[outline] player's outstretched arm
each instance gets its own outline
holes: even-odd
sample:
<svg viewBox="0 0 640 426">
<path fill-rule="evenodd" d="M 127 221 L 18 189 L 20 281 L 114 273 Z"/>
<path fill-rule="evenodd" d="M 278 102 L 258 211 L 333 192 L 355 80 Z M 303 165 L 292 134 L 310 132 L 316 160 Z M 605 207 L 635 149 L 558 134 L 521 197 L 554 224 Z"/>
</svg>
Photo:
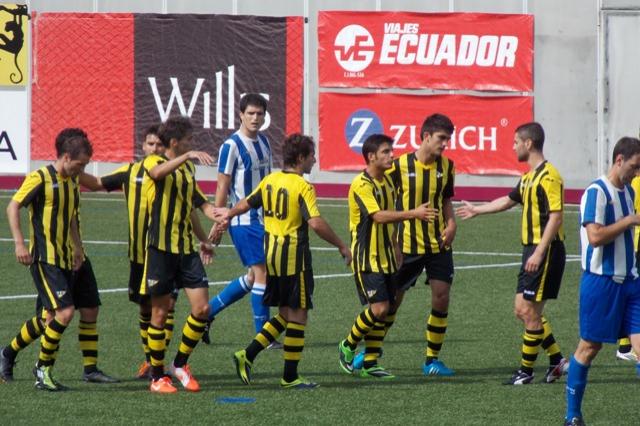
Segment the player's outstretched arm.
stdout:
<svg viewBox="0 0 640 426">
<path fill-rule="evenodd" d="M 33 261 L 32 257 L 27 247 L 24 242 L 24 238 L 20 224 L 20 215 L 19 210 L 21 206 L 17 201 L 11 200 L 6 210 L 10 229 L 15 245 L 15 255 L 18 262 L 24 265 L 30 265 Z"/>
<path fill-rule="evenodd" d="M 401 222 L 405 220 L 415 219 L 422 220 L 429 222 L 432 222 L 438 213 L 438 210 L 429 206 L 429 203 L 425 203 L 412 210 L 403 211 L 387 210 L 381 210 L 374 213 L 371 216 L 374 222 L 380 224 Z"/>
<path fill-rule="evenodd" d="M 321 216 L 317 216 L 311 218 L 307 221 L 308 225 L 312 228 L 317 235 L 329 243 L 337 247 L 346 264 L 349 265 L 352 259 L 352 255 L 350 250 L 336 234 L 326 221 Z"/>
<path fill-rule="evenodd" d="M 160 180 L 167 176 L 178 168 L 185 162 L 188 160 L 198 160 L 200 164 L 209 166 L 213 164 L 213 158 L 205 152 L 199 151 L 190 151 L 173 159 L 161 163 L 155 166 L 148 171 L 150 177 L 154 180 Z"/>
<path fill-rule="evenodd" d="M 81 185 L 91 191 L 99 191 L 106 190 L 102 184 L 100 177 L 95 176 L 87 173 L 83 171 L 79 176 L 79 181 Z"/>
<path fill-rule="evenodd" d="M 456 215 L 464 220 L 472 218 L 478 215 L 500 212 L 511 208 L 517 204 L 517 203 L 508 196 L 505 196 L 492 200 L 491 202 L 479 205 L 475 205 L 463 200 L 462 205 L 455 210 Z"/>
</svg>

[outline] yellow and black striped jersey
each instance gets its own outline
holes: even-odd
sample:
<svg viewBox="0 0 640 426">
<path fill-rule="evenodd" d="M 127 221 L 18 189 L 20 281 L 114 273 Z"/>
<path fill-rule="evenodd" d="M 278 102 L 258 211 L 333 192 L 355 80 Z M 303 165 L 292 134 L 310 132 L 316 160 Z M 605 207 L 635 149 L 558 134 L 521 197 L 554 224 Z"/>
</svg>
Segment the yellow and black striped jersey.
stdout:
<svg viewBox="0 0 640 426">
<path fill-rule="evenodd" d="M 194 208 L 199 208 L 208 200 L 195 181 L 195 165 L 188 160 L 171 173 L 162 179 L 154 181 L 149 177 L 153 184 L 148 186 L 147 194 L 150 216 L 148 238 L 148 245 L 163 251 L 176 254 L 189 254 L 195 252 L 190 214 Z M 143 167 L 147 173 L 157 165 L 169 160 L 164 156 L 150 155 L 143 162 Z"/>
<path fill-rule="evenodd" d="M 311 255 L 309 245 L 307 220 L 320 215 L 317 207 L 314 187 L 301 176 L 293 172 L 279 171 L 266 176 L 252 193 L 247 197 L 247 201 L 252 208 L 263 208 L 265 231 L 265 247 L 267 270 L 270 276 L 290 276 L 311 269 Z"/>
<path fill-rule="evenodd" d="M 522 245 L 538 244 L 542 237 L 546 225 L 549 219 L 550 212 L 563 212 L 564 201 L 563 180 L 556 168 L 545 160 L 538 167 L 524 174 L 509 195 L 510 199 L 523 205 L 521 235 Z M 553 240 L 563 241 L 565 237 L 562 224 Z"/>
<path fill-rule="evenodd" d="M 387 173 L 391 178 L 398 194 L 396 204 L 396 210 L 411 210 L 424 203 L 429 202 L 431 207 L 437 209 L 438 213 L 434 221 L 430 223 L 419 219 L 404 220 L 400 225 L 398 234 L 400 248 L 404 254 L 416 255 L 430 253 L 437 253 L 441 251 L 439 244 L 445 225 L 443 210 L 443 201 L 454 196 L 454 180 L 455 174 L 453 162 L 447 158 L 442 156 L 430 164 L 424 164 L 419 161 L 414 153 L 407 153 L 394 160 L 393 166 Z"/>
<path fill-rule="evenodd" d="M 71 270 L 73 266 L 72 242 L 70 231 L 72 218 L 77 217 L 79 206 L 79 187 L 78 178 L 63 178 L 56 170 L 53 165 L 48 165 L 33 172 L 28 175 L 13 198 L 21 207 L 28 206 L 30 219 L 30 241 L 29 248 L 34 260 L 53 265 L 66 270 Z"/>
<path fill-rule="evenodd" d="M 384 210 L 395 210 L 395 189 L 390 177 L 385 175 L 381 181 L 376 180 L 365 171 L 355 177 L 351 184 L 348 197 L 349 213 L 349 226 L 351 237 L 351 249 L 353 256 L 352 269 L 356 272 L 375 272 L 390 274 L 398 270 L 394 250 L 395 245 L 393 239 L 396 225 L 392 223 L 382 224 L 376 224 L 371 216 L 376 212 Z"/>
<path fill-rule="evenodd" d="M 147 243 L 147 236 L 149 221 L 149 201 L 147 198 L 150 186 L 154 184 L 152 180 L 145 171 L 142 160 L 134 163 L 128 164 L 121 167 L 109 174 L 101 177 L 102 184 L 107 191 L 119 190 L 123 190 L 125 197 L 128 214 L 129 234 L 129 258 L 133 263 L 144 264 L 145 258 Z"/>
<path fill-rule="evenodd" d="M 632 181 L 631 184 L 634 194 L 634 208 L 636 214 L 640 214 L 640 176 L 635 176 Z M 634 245 L 636 253 L 640 252 L 640 226 L 636 226 L 634 232 Z"/>
</svg>

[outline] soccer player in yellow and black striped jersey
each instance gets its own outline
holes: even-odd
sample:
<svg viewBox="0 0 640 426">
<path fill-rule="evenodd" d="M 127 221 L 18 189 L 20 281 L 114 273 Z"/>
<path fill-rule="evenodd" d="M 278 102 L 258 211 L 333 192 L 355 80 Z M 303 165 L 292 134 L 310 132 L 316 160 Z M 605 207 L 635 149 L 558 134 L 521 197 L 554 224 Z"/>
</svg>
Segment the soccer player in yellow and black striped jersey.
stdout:
<svg viewBox="0 0 640 426">
<path fill-rule="evenodd" d="M 279 313 L 269 320 L 246 349 L 238 351 L 233 355 L 237 373 L 244 384 L 250 384 L 251 367 L 257 355 L 284 332 L 284 370 L 280 385 L 284 388 L 314 388 L 318 384 L 308 381 L 298 374 L 297 368 L 303 351 L 307 313 L 312 307 L 312 297 L 314 286 L 308 231 L 309 226 L 322 238 L 339 249 L 348 265 L 351 261 L 351 253 L 349 249 L 321 217 L 316 205 L 315 191 L 312 185 L 305 181 L 302 175 L 310 172 L 315 162 L 314 142 L 310 137 L 294 133 L 285 139 L 283 146 L 284 170 L 266 176 L 252 193 L 231 208 L 226 216 L 228 220 L 253 208 L 263 208 L 265 231 L 264 239 L 267 270 L 267 285 L 263 299 L 264 304 L 279 307 Z"/>
<path fill-rule="evenodd" d="M 467 202 L 457 209 L 456 213 L 465 220 L 477 215 L 504 211 L 518 204 L 523 205 L 521 232 L 521 239 L 523 247 L 522 265 L 518 277 L 518 286 L 514 304 L 516 316 L 522 321 L 525 327 L 523 338 L 521 366 L 505 384 L 518 385 L 531 383 L 534 377 L 533 368 L 540 346 L 549 354 L 550 365 L 544 377 L 546 383 L 554 382 L 568 370 L 568 361 L 563 357 L 559 347 L 554 338 L 550 324 L 542 314 L 546 300 L 557 298 L 561 283 L 566 257 L 564 243 L 563 216 L 563 180 L 556 168 L 544 159 L 543 150 L 545 135 L 540 123 L 532 122 L 520 126 L 515 130 L 514 147 L 518 161 L 528 163 L 529 171 L 523 175 L 511 193 L 483 205 L 473 205 Z"/>
<path fill-rule="evenodd" d="M 194 247 L 193 228 L 191 219 L 192 211 L 198 208 L 213 221 L 216 208 L 208 202 L 195 180 L 195 167 L 191 160 L 198 160 L 205 165 L 212 165 L 213 159 L 204 152 L 189 150 L 193 136 L 192 124 L 187 117 L 171 117 L 161 125 L 158 136 L 166 149 L 164 156 L 150 155 L 143 161 L 143 167 L 153 182 L 147 193 L 150 209 L 147 255 L 143 280 L 140 291 L 140 295 L 150 295 L 152 314 L 148 330 L 148 344 L 150 351 L 152 380 L 149 390 L 159 393 L 174 393 L 178 390 L 172 385 L 170 378 L 164 375 L 164 358 L 166 350 L 166 340 L 165 325 L 172 295 L 176 288 L 184 288 L 191 306 L 191 312 L 185 324 L 178 352 L 171 366 L 172 373 L 188 391 L 199 392 L 199 384 L 192 375 L 187 360 L 203 334 L 209 309 L 208 300 L 208 282 L 202 261 Z M 201 249 L 211 252 L 211 248 L 201 244 Z"/>
<path fill-rule="evenodd" d="M 70 128 L 61 132 L 56 141 L 56 161 L 29 174 L 7 207 L 9 225 L 15 244 L 15 254 L 18 262 L 29 267 L 42 305 L 47 311 L 45 329 L 40 323 L 41 347 L 34 373 L 38 389 L 58 391 L 66 388 L 54 380 L 51 373 L 62 335 L 73 317 L 75 308 L 72 289 L 72 272 L 80 269 L 84 260 L 78 225 L 79 189 L 77 177 L 90 160 L 93 150 L 87 137 L 72 133 L 68 138 Z M 25 245 L 21 228 L 19 210 L 23 207 L 29 207 L 31 227 L 29 249 Z M 29 336 L 28 341 L 38 331 L 34 326 L 25 336 Z"/>
<path fill-rule="evenodd" d="M 417 151 L 403 155 L 394 161 L 393 167 L 388 173 L 397 189 L 398 195 L 397 210 L 410 210 L 422 203 L 428 203 L 431 208 L 436 209 L 438 213 L 432 222 L 415 219 L 407 220 L 401 223 L 399 230 L 399 243 L 404 258 L 397 275 L 398 287 L 394 310 L 397 311 L 406 291 L 415 284 L 424 269 L 431 289 L 431 312 L 427 319 L 425 362 L 423 366 L 424 375 L 452 376 L 454 372 L 438 359 L 447 328 L 450 288 L 453 280 L 454 270 L 451 246 L 455 237 L 456 225 L 451 199 L 454 194 L 454 178 L 455 174 L 453 162 L 442 155 L 452 135 L 454 127 L 450 119 L 442 114 L 433 114 L 424 120 L 420 133 L 422 143 Z"/>
<path fill-rule="evenodd" d="M 128 288 L 129 300 L 139 305 L 139 332 L 146 360 L 138 368 L 137 377 L 142 379 L 150 377 L 150 354 L 148 344 L 148 329 L 151 318 L 151 305 L 149 296 L 141 296 L 140 291 L 144 270 L 144 262 L 146 257 L 149 216 L 149 202 L 147 195 L 149 188 L 153 183 L 145 171 L 142 160 L 137 162 L 124 165 L 108 175 L 96 177 L 83 172 L 79 177 L 81 185 L 93 191 L 105 190 L 109 191 L 122 190 L 125 197 L 128 215 L 129 233 L 128 255 L 130 262 L 130 272 Z M 142 148 L 145 157 L 153 154 L 162 155 L 165 149 L 158 136 L 159 125 L 152 125 L 145 130 Z M 173 334 L 175 305 L 178 294 L 176 290 L 172 295 L 165 325 L 166 344 L 169 345 Z M 200 230 L 199 238 L 203 241 L 207 239 L 200 225 L 198 217 L 194 210 L 191 217 L 195 231 Z"/>
<path fill-rule="evenodd" d="M 341 368 L 349 374 L 354 373 L 353 361 L 358 343 L 365 339 L 365 351 L 360 376 L 392 380 L 394 376 L 377 363 L 386 333 L 393 323 L 393 318 L 388 317 L 390 306 L 393 302 L 396 291 L 395 273 L 397 269 L 397 257 L 401 253 L 397 243 L 395 223 L 405 220 L 416 219 L 431 221 L 435 218 L 436 211 L 424 203 L 411 210 L 395 211 L 396 193 L 390 177 L 384 173 L 392 167 L 393 157 L 393 139 L 384 134 L 374 134 L 367 138 L 362 147 L 362 154 L 366 162 L 366 169 L 355 177 L 351 184 L 349 192 L 349 227 L 351 235 L 352 266 L 358 295 L 362 304 L 368 306 L 359 314 L 351 328 L 349 335 L 339 345 L 339 360 Z"/>
</svg>

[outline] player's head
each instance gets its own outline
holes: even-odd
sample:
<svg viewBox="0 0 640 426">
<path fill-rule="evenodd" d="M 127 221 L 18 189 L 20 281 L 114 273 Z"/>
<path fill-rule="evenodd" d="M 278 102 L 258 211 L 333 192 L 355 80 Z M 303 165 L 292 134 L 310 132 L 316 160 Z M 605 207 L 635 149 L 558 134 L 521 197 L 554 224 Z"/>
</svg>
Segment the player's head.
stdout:
<svg viewBox="0 0 640 426">
<path fill-rule="evenodd" d="M 537 152 L 542 153 L 545 139 L 545 135 L 543 127 L 538 122 L 531 122 L 520 125 L 515 131 L 514 140 L 514 147 L 518 160 L 522 162 L 529 160 L 529 153 L 534 151 Z"/>
<path fill-rule="evenodd" d="M 445 149 L 447 144 L 450 140 L 454 130 L 454 126 L 451 120 L 447 116 L 437 113 L 429 116 L 423 122 L 420 132 L 422 143 L 429 154 L 439 157 Z"/>
<path fill-rule="evenodd" d="M 296 168 L 300 165 L 303 173 L 309 173 L 315 163 L 315 145 L 313 139 L 309 136 L 296 133 L 288 136 L 285 140 L 283 146 L 283 162 L 285 167 Z"/>
<path fill-rule="evenodd" d="M 368 137 L 363 144 L 362 151 L 363 156 L 367 165 L 373 164 L 386 170 L 387 169 L 391 168 L 393 160 L 393 138 L 383 134 L 373 134 Z"/>
<path fill-rule="evenodd" d="M 76 128 L 65 128 L 56 136 L 55 144 L 57 159 L 61 166 L 61 173 L 66 177 L 75 177 L 81 173 L 89 162 L 93 153 L 92 146 L 86 133 L 82 129 Z"/>
<path fill-rule="evenodd" d="M 143 135 L 142 149 L 145 155 L 145 157 L 152 154 L 161 155 L 164 153 L 165 148 L 158 136 L 160 124 L 155 124 L 146 128 Z"/>
<path fill-rule="evenodd" d="M 159 126 L 158 136 L 163 146 L 167 149 L 171 149 L 175 153 L 179 155 L 191 150 L 191 143 L 193 136 L 193 126 L 188 118 L 183 116 L 172 116 Z"/>
<path fill-rule="evenodd" d="M 262 95 L 255 93 L 248 93 L 240 99 L 240 114 L 241 126 L 251 137 L 255 137 L 257 133 L 264 123 L 267 109 L 267 101 Z"/>
<path fill-rule="evenodd" d="M 628 184 L 640 171 L 640 140 L 632 137 L 622 137 L 616 144 L 613 151 L 612 162 L 612 167 L 620 180 L 624 184 Z"/>
</svg>

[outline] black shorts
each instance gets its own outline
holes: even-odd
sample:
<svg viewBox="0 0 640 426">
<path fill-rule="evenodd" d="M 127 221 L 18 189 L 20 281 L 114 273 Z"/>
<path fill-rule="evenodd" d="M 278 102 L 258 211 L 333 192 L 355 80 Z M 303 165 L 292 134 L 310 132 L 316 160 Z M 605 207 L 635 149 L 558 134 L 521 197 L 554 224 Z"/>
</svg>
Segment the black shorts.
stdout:
<svg viewBox="0 0 640 426">
<path fill-rule="evenodd" d="M 263 298 L 263 303 L 268 306 L 286 307 L 304 309 L 308 310 L 313 308 L 312 299 L 314 288 L 314 280 L 312 270 L 306 270 L 296 275 L 286 276 L 281 277 L 268 275 L 266 288 Z"/>
<path fill-rule="evenodd" d="M 355 272 L 354 276 L 360 302 L 364 305 L 388 301 L 388 302 L 393 303 L 396 290 L 395 274 L 386 274 L 375 272 Z"/>
<path fill-rule="evenodd" d="M 72 292 L 74 305 L 76 309 L 83 308 L 94 308 L 100 306 L 101 304 L 96 278 L 90 261 L 86 256 L 85 259 L 78 271 L 72 271 Z"/>
<path fill-rule="evenodd" d="M 154 247 L 148 247 L 147 254 L 146 268 L 140 291 L 140 295 L 161 296 L 173 293 L 176 290 L 182 288 L 208 288 L 208 281 L 205 270 L 198 253 L 184 254 L 176 254 L 162 251 Z"/>
<path fill-rule="evenodd" d="M 144 275 L 144 264 L 130 262 L 130 275 L 128 287 L 128 295 L 130 301 L 139 305 L 142 304 L 150 304 L 150 295 L 140 295 L 140 289 Z M 172 293 L 172 296 L 176 301 L 179 293 L 177 287 Z"/>
<path fill-rule="evenodd" d="M 533 253 L 537 246 L 535 245 L 527 245 L 523 247 L 522 264 L 518 277 L 517 293 L 522 293 L 524 299 L 537 302 L 549 299 L 556 299 L 560 288 L 566 260 L 566 253 L 563 241 L 553 241 L 550 245 L 539 269 L 533 273 L 528 273 L 524 269 L 527 260 Z"/>
<path fill-rule="evenodd" d="M 38 303 L 45 309 L 50 310 L 62 309 L 74 305 L 72 289 L 72 271 L 63 269 L 51 264 L 36 261 L 30 265 L 30 270 L 38 295 L 38 299 L 35 312 L 39 312 Z"/>
<path fill-rule="evenodd" d="M 451 249 L 436 253 L 430 253 L 418 255 L 403 254 L 403 262 L 396 274 L 396 280 L 399 291 L 405 291 L 414 286 L 422 271 L 426 270 L 426 285 L 431 279 L 442 281 L 451 284 L 453 280 L 454 270 L 452 251 Z"/>
</svg>

